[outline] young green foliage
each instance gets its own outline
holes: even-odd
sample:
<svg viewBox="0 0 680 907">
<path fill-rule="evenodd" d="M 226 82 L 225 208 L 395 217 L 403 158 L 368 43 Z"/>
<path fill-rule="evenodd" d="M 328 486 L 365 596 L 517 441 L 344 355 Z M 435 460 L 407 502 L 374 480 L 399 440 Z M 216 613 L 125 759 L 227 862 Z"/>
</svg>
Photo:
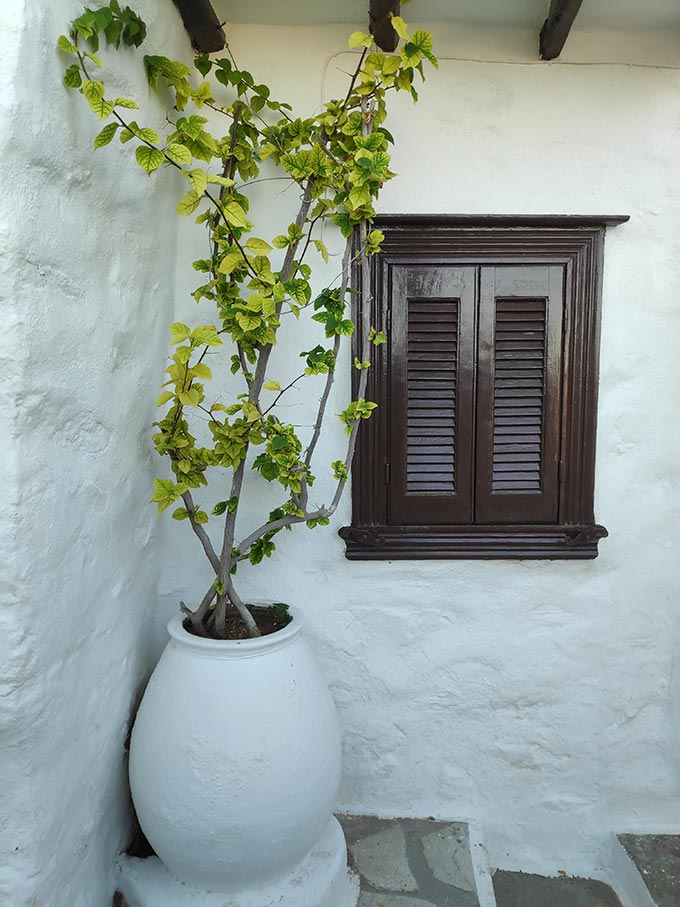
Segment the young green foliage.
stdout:
<svg viewBox="0 0 680 907">
<path fill-rule="evenodd" d="M 207 311 L 193 326 L 178 321 L 170 326 L 171 355 L 157 405 L 162 409 L 153 439 L 157 452 L 169 460 L 171 478 L 157 478 L 152 499 L 160 512 L 174 506 L 173 519 L 190 524 L 216 572 L 211 594 L 220 602 L 231 601 L 253 632 L 231 580 L 242 559 L 256 565 L 273 553 L 276 533 L 302 523 L 311 528 L 328 523 L 348 477 L 358 426 L 377 406 L 364 398 L 371 346 L 386 342 L 386 336 L 371 328 L 354 363 L 359 373 L 357 393 L 340 415 L 349 438 L 346 454 L 331 465 L 337 488 L 330 504 L 311 508 L 312 460 L 326 410 L 340 346 L 356 332 L 348 297 L 351 262 L 377 253 L 384 237 L 380 230 L 368 228 L 375 216 L 375 203 L 384 185 L 396 175 L 390 168 L 391 133 L 385 128 L 389 92 L 405 91 L 417 100 L 416 81 L 423 78 L 423 61 L 436 65 L 429 33 L 419 30 L 410 35 L 403 19 L 395 15 L 391 22 L 404 43 L 394 55 L 377 50 L 370 35 L 356 31 L 349 40 L 358 61 L 344 97 L 331 100 L 310 116 L 299 116 L 230 56 L 219 59 L 197 55 L 192 68 L 159 53 L 143 56 L 151 89 L 169 89 L 174 107 L 162 135 L 145 121 L 143 111 L 133 120 L 127 112 L 139 108 L 133 99 L 110 96 L 100 74 L 99 46 L 140 47 L 146 36 L 146 25 L 134 11 L 112 0 L 105 7 L 85 10 L 58 40 L 57 49 L 68 59 L 63 84 L 81 93 L 101 127 L 94 141 L 95 150 L 105 148 L 115 139 L 132 150 L 135 164 L 155 180 L 167 169 L 178 171 L 187 183 L 176 205 L 180 216 L 193 216 L 206 238 L 206 256 L 192 263 L 201 279 L 192 296 Z M 258 180 L 265 161 L 294 187 L 289 196 L 301 199 L 298 213 L 271 236 L 250 214 L 250 187 Z M 301 352 L 303 372 L 287 383 L 268 375 L 269 358 L 284 320 L 307 316 L 318 343 Z M 283 501 L 256 530 L 237 544 L 234 531 L 247 467 L 281 490 Z M 336 229 L 349 240 L 339 278 L 319 293 L 312 266 L 327 265 L 331 254 L 319 233 L 324 226 Z M 294 388 L 308 381 L 311 393 L 320 400 L 313 428 L 303 436 L 282 410 Z M 193 502 L 192 491 L 211 483 L 221 499 L 207 512 Z M 191 620 L 200 628 L 213 599 L 208 595 Z M 218 524 L 222 542 L 213 543 L 214 524 Z M 281 194 L 281 182 L 272 182 L 273 191 Z M 205 422 L 208 433 L 191 428 Z M 360 235 L 360 248 L 351 244 Z"/>
</svg>

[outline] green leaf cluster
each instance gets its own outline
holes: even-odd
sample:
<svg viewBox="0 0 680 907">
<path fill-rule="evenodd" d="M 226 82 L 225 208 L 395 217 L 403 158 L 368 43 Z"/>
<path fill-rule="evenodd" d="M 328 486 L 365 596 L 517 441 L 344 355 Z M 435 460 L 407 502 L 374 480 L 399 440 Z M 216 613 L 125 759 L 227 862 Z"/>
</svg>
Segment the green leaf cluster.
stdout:
<svg viewBox="0 0 680 907">
<path fill-rule="evenodd" d="M 405 91 L 417 100 L 416 82 L 424 78 L 423 63 L 436 64 L 430 34 L 419 29 L 411 35 L 402 17 L 391 20 L 404 44 L 394 55 L 375 50 L 370 34 L 355 32 L 349 46 L 357 50 L 357 70 L 344 96 L 329 101 L 310 116 L 299 116 L 267 86 L 229 57 L 195 56 L 193 68 L 160 53 L 143 56 L 150 88 L 170 92 L 175 111 L 162 131 L 127 113 L 139 107 L 133 99 L 107 95 L 98 48 L 138 47 L 146 37 L 146 25 L 134 11 L 113 0 L 98 10 L 85 9 L 58 40 L 58 50 L 67 56 L 64 84 L 80 92 L 101 127 L 94 141 L 95 150 L 109 146 L 115 137 L 132 152 L 135 164 L 156 181 L 169 169 L 179 172 L 187 184 L 177 203 L 177 213 L 193 217 L 206 236 L 206 254 L 192 264 L 199 278 L 192 298 L 210 313 L 200 315 L 192 325 L 180 321 L 170 325 L 171 352 L 158 405 L 162 410 L 153 439 L 157 452 L 168 459 L 172 478 L 156 479 L 152 498 L 161 512 L 174 505 L 173 518 L 200 526 L 212 519 L 232 521 L 243 502 L 223 475 L 250 466 L 259 476 L 282 489 L 284 500 L 246 551 L 232 550 L 227 572 L 233 573 L 241 559 L 256 565 L 275 551 L 274 536 L 282 529 L 303 522 L 311 528 L 328 523 L 326 510 L 309 511 L 306 496 L 314 480 L 309 457 L 294 424 L 284 418 L 292 387 L 321 374 L 329 390 L 341 342 L 353 335 L 355 327 L 349 311 L 346 273 L 318 293 L 312 265 L 329 265 L 332 259 L 321 231 L 338 229 L 344 237 L 362 236 L 354 260 L 377 254 L 384 238 L 380 230 L 371 228 L 380 191 L 392 178 L 390 148 L 395 140 L 385 125 L 389 93 Z M 303 373 L 288 384 L 272 379 L 263 369 L 284 322 L 307 316 L 320 342 L 301 353 Z M 250 214 L 251 186 L 259 180 L 264 163 L 275 167 L 282 182 L 271 182 L 272 191 L 306 200 L 296 220 L 271 235 Z M 359 392 L 340 415 L 348 434 L 376 408 Z M 210 478 L 226 489 L 209 514 L 191 503 L 191 492 L 208 484 Z M 347 460 L 334 460 L 331 473 L 342 486 L 348 479 Z M 360 389 L 371 361 L 363 354 L 354 359 Z M 376 346 L 387 342 L 384 333 L 371 329 L 367 341 Z"/>
</svg>

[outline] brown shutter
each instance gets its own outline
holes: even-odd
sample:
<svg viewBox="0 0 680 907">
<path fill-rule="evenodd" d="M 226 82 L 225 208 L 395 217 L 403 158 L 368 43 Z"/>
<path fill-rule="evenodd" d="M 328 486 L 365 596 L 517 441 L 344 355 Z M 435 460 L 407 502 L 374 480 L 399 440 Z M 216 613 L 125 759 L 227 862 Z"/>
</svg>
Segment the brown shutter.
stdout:
<svg viewBox="0 0 680 907">
<path fill-rule="evenodd" d="M 476 508 L 476 521 L 481 523 L 504 522 L 556 522 L 558 514 L 558 475 L 561 392 L 561 350 L 564 286 L 564 269 L 560 266 L 526 266 L 482 267 L 480 296 Z"/>
<path fill-rule="evenodd" d="M 472 520 L 472 441 L 474 330 L 476 268 L 434 265 L 396 266 L 392 269 L 389 386 L 389 522 L 420 525 L 467 522 Z"/>
</svg>

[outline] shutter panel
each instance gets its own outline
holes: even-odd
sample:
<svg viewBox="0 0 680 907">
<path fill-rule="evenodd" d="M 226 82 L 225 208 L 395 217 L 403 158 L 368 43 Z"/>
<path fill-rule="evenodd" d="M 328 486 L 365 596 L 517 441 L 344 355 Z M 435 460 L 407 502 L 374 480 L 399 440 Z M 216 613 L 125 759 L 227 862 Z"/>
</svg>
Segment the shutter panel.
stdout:
<svg viewBox="0 0 680 907">
<path fill-rule="evenodd" d="M 558 475 L 561 392 L 561 351 L 564 273 L 561 266 L 482 267 L 480 299 L 476 522 L 556 522 L 558 517 Z"/>
<path fill-rule="evenodd" d="M 472 521 L 472 448 L 475 269 L 441 265 L 423 266 L 398 265 L 392 269 L 389 404 L 390 467 L 389 520 L 394 523 L 426 525 Z"/>
</svg>

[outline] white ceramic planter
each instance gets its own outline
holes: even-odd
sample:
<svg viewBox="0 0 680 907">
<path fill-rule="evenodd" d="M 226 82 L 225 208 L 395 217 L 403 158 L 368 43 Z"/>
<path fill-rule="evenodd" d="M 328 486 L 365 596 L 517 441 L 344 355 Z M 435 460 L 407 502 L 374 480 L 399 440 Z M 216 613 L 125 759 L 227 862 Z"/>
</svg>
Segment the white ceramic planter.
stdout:
<svg viewBox="0 0 680 907">
<path fill-rule="evenodd" d="M 179 614 L 168 625 L 171 638 L 148 685 L 133 729 L 130 754 L 130 777 L 133 798 L 142 829 L 162 861 L 176 878 L 197 888 L 231 893 L 236 903 L 251 902 L 253 892 L 290 881 L 329 826 L 340 777 L 340 735 L 333 701 L 302 631 L 301 615 L 292 609 L 293 621 L 281 631 L 261 638 L 238 641 L 216 641 L 196 637 L 184 631 Z"/>
</svg>

